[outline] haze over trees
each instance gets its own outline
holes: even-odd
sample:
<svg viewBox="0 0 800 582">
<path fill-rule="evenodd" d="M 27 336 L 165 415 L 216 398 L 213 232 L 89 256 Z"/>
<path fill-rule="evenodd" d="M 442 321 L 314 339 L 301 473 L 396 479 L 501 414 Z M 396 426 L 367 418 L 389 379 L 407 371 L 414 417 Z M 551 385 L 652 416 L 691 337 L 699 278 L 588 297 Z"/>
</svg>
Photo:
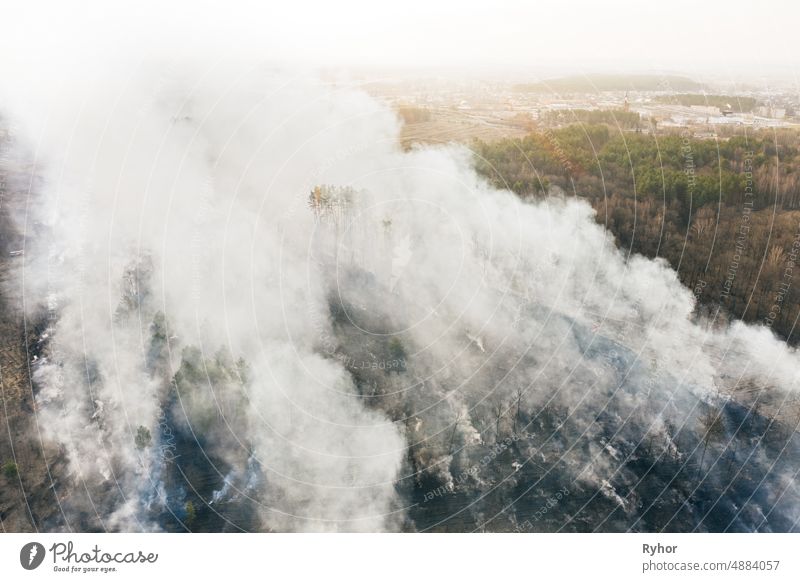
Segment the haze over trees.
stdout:
<svg viewBox="0 0 800 582">
<path fill-rule="evenodd" d="M 475 144 L 477 169 L 497 187 L 510 189 L 523 198 L 544 196 L 554 185 L 589 202 L 596 211 L 596 219 L 612 232 L 622 250 L 651 257 L 663 257 L 678 271 L 681 281 L 694 291 L 701 305 L 744 320 L 769 325 L 776 333 L 796 344 L 800 336 L 794 324 L 800 316 L 800 294 L 793 272 L 800 244 L 800 136 L 792 131 L 738 135 L 714 140 L 694 137 L 689 132 L 664 134 L 625 132 L 605 124 L 575 124 L 556 129 L 535 131 L 524 138 Z"/>
<path fill-rule="evenodd" d="M 702 89 L 702 85 L 687 77 L 675 75 L 627 75 L 596 74 L 592 75 L 579 75 L 550 79 L 535 83 L 520 84 L 515 87 L 517 91 L 525 92 L 588 93 L 604 91 L 617 91 L 636 90 L 640 91 L 657 90 L 694 91 Z"/>
</svg>

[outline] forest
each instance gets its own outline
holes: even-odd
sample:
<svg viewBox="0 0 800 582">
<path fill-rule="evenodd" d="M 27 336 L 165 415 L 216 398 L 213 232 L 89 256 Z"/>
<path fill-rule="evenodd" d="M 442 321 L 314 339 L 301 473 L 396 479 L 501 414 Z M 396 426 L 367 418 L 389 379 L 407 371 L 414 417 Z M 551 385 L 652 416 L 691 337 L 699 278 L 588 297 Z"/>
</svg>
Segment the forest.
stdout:
<svg viewBox="0 0 800 582">
<path fill-rule="evenodd" d="M 621 109 L 611 110 L 592 110 L 572 109 L 570 110 L 552 110 L 542 112 L 540 116 L 540 122 L 550 126 L 560 126 L 566 123 L 605 124 L 626 129 L 635 129 L 640 128 L 643 124 L 640 116 L 637 112 L 626 111 Z"/>
<path fill-rule="evenodd" d="M 720 95 L 696 94 L 687 94 L 665 95 L 657 97 L 656 100 L 663 103 L 672 104 L 676 104 L 684 106 L 708 106 L 717 107 L 721 109 L 726 109 L 730 107 L 732 111 L 739 113 L 752 112 L 759 103 L 755 98 L 742 96 Z"/>
<path fill-rule="evenodd" d="M 554 185 L 569 195 L 585 199 L 596 210 L 596 220 L 608 228 L 623 251 L 666 259 L 679 274 L 681 281 L 696 294 L 699 310 L 709 310 L 716 316 L 733 317 L 770 326 L 776 334 L 796 345 L 800 335 L 795 325 L 800 314 L 800 292 L 793 276 L 800 244 L 800 136 L 797 132 L 765 130 L 709 139 L 693 136 L 690 131 L 626 132 L 609 124 L 578 123 L 555 129 L 536 129 L 524 138 L 474 143 L 477 170 L 497 187 L 510 189 L 521 197 L 535 199 L 554 193 Z"/>
</svg>

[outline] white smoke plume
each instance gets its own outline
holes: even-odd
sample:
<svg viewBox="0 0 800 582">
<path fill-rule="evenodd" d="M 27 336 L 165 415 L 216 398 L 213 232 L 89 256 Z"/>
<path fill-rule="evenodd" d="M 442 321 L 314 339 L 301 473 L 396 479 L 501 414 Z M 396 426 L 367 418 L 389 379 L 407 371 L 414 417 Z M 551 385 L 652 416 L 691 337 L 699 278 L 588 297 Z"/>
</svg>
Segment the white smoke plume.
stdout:
<svg viewBox="0 0 800 582">
<path fill-rule="evenodd" d="M 411 529 L 408 497 L 397 485 L 427 475 L 453 487 L 474 449 L 529 430 L 536 411 L 563 407 L 578 434 L 592 443 L 584 448 L 561 446 L 554 454 L 569 467 L 571 479 L 629 512 L 630 505 L 611 485 L 623 456 L 598 428 L 598 414 L 615 414 L 622 442 L 657 433 L 668 444 L 679 426 L 694 428 L 701 409 L 747 377 L 779 389 L 785 399 L 797 386 L 798 356 L 766 330 L 738 324 L 723 330 L 695 319 L 693 296 L 664 262 L 623 256 L 583 202 L 553 198 L 532 204 L 490 187 L 473 170 L 470 152 L 457 146 L 401 150 L 398 121 L 393 112 L 357 89 L 270 67 L 223 59 L 204 66 L 187 60 L 137 63 L 109 59 L 105 64 L 70 75 L 8 71 L 3 83 L 3 114 L 13 125 L 38 177 L 26 219 L 25 294 L 31 314 L 49 314 L 46 356 L 36 366 L 38 421 L 48 440 L 59 445 L 70 468 L 61 494 L 72 529 L 85 523 L 112 530 L 155 530 L 166 513 L 186 522 L 181 495 L 192 496 L 190 475 L 176 477 L 172 463 L 190 436 L 217 478 L 209 508 L 232 498 L 251 502 L 258 520 L 246 528 L 285 531 L 367 531 Z M 548 452 L 523 449 L 528 464 L 546 463 Z M 475 488 L 495 488 L 498 483 L 478 474 Z M 516 465 L 499 479 L 515 479 Z"/>
</svg>

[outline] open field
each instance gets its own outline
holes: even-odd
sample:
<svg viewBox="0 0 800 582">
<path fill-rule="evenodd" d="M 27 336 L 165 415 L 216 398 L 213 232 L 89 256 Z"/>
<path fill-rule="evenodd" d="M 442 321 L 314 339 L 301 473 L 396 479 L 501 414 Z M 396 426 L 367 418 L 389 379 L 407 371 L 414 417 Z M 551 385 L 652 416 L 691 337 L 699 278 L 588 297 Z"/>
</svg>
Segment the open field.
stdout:
<svg viewBox="0 0 800 582">
<path fill-rule="evenodd" d="M 431 109 L 431 119 L 427 121 L 420 121 L 404 124 L 401 139 L 404 146 L 408 147 L 415 143 L 436 144 L 444 144 L 452 142 L 468 143 L 476 139 L 483 141 L 492 141 L 500 139 L 522 137 L 527 134 L 529 130 L 512 118 L 505 118 L 491 112 L 462 111 L 455 109 Z"/>
</svg>

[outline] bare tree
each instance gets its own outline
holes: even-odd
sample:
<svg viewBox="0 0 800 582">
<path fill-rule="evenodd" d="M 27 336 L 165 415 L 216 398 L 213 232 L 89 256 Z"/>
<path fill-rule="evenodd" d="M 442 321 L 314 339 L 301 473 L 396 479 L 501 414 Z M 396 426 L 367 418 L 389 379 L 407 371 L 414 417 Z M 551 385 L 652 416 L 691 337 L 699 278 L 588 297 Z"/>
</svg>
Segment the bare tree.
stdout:
<svg viewBox="0 0 800 582">
<path fill-rule="evenodd" d="M 448 446 L 448 455 L 452 453 L 452 448 L 457 429 L 459 423 L 462 417 L 460 412 L 456 417 L 456 418 L 453 424 L 453 429 L 452 429 Z"/>
<path fill-rule="evenodd" d="M 496 442 L 499 442 L 500 438 L 500 422 L 505 412 L 505 406 L 502 399 L 498 399 L 494 400 L 491 406 L 492 413 L 494 417 L 495 421 Z"/>
<path fill-rule="evenodd" d="M 516 408 L 515 417 L 514 415 L 513 431 L 516 436 L 517 433 L 517 429 L 520 418 L 521 404 L 522 398 L 525 392 L 524 386 L 520 385 L 515 389 Z"/>
</svg>

